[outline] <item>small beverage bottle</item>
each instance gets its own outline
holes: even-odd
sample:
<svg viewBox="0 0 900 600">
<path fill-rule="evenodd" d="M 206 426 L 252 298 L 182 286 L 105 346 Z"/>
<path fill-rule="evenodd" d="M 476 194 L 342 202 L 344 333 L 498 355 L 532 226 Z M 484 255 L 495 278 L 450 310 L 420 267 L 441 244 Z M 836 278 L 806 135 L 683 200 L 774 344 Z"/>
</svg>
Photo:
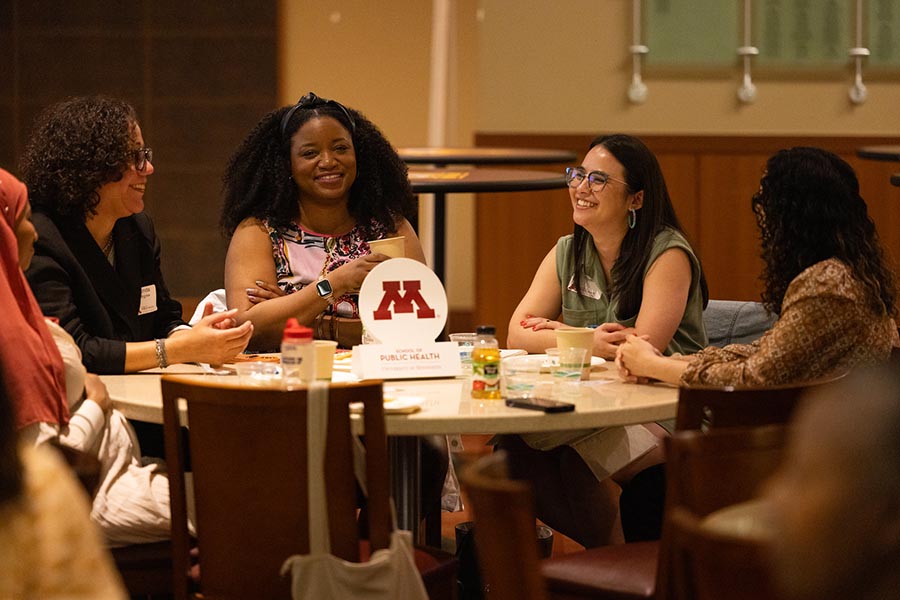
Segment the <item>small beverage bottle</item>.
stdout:
<svg viewBox="0 0 900 600">
<path fill-rule="evenodd" d="M 472 351 L 472 397 L 478 399 L 501 399 L 499 380 L 500 370 L 500 353 L 497 340 L 495 336 L 496 330 L 494 326 L 479 326 L 476 331 L 476 339 Z"/>
<path fill-rule="evenodd" d="M 300 325 L 296 318 L 289 318 L 285 327 L 281 347 L 281 356 L 282 378 L 284 386 L 289 388 L 307 385 L 315 378 L 315 358 L 313 341 L 313 332 L 310 328 Z"/>
</svg>

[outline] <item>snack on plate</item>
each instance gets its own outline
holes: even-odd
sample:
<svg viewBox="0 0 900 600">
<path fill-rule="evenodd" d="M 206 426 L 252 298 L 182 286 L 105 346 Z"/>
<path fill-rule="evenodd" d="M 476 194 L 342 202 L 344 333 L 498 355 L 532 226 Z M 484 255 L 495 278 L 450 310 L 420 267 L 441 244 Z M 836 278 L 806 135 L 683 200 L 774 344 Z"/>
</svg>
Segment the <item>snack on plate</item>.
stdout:
<svg viewBox="0 0 900 600">
<path fill-rule="evenodd" d="M 231 361 L 235 363 L 250 362 L 263 362 L 280 363 L 280 356 L 277 354 L 239 354 Z"/>
</svg>

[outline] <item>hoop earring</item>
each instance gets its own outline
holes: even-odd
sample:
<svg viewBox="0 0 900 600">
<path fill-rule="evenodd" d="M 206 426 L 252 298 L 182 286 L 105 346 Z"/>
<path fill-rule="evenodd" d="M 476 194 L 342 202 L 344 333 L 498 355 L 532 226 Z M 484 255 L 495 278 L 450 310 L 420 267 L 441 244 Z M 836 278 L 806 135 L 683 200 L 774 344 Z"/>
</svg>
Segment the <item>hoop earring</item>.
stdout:
<svg viewBox="0 0 900 600">
<path fill-rule="evenodd" d="M 627 217 L 627 224 L 630 230 L 635 228 L 637 219 L 636 214 L 636 210 L 632 207 Z"/>
</svg>

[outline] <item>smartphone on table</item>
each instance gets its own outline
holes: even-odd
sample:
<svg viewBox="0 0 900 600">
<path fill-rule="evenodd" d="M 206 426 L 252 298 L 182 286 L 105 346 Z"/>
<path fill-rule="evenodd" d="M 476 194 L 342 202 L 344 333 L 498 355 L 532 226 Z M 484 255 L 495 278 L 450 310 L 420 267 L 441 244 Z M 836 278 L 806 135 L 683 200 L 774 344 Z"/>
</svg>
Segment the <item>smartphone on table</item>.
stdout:
<svg viewBox="0 0 900 600">
<path fill-rule="evenodd" d="M 541 397 L 524 397 L 522 398 L 507 398 L 505 402 L 507 406 L 542 411 L 548 413 L 570 412 L 574 410 L 575 406 L 574 404 Z"/>
</svg>

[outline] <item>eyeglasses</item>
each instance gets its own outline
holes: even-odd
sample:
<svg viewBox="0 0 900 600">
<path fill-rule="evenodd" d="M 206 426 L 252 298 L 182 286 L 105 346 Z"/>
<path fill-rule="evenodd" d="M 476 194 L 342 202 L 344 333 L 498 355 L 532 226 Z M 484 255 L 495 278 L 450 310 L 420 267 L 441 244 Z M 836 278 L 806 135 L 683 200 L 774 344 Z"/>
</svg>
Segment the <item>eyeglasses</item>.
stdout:
<svg viewBox="0 0 900 600">
<path fill-rule="evenodd" d="M 142 147 L 133 151 L 134 168 L 139 172 L 144 171 L 148 163 L 152 162 L 153 158 L 153 152 L 151 148 L 147 147 Z"/>
<path fill-rule="evenodd" d="M 609 181 L 615 181 L 627 186 L 627 182 L 612 177 L 606 173 L 601 171 L 592 171 L 588 174 L 582 167 L 568 167 L 566 170 L 566 182 L 568 187 L 575 188 L 579 187 L 584 179 L 587 178 L 589 189 L 595 193 L 601 192 L 606 186 Z"/>
<path fill-rule="evenodd" d="M 355 132 L 355 120 L 346 107 L 336 101 L 319 97 L 314 92 L 309 92 L 298 100 L 297 104 L 287 111 L 282 119 L 280 128 L 282 138 L 285 138 L 288 124 L 291 118 L 298 109 L 312 109 L 321 106 L 333 106 L 339 109 L 343 114 L 349 123 L 351 135 Z"/>
</svg>

